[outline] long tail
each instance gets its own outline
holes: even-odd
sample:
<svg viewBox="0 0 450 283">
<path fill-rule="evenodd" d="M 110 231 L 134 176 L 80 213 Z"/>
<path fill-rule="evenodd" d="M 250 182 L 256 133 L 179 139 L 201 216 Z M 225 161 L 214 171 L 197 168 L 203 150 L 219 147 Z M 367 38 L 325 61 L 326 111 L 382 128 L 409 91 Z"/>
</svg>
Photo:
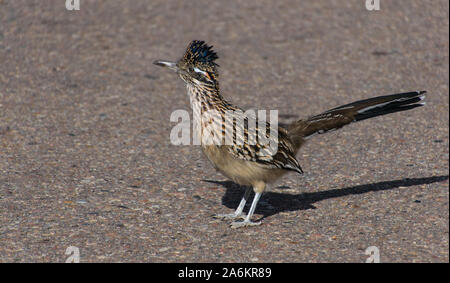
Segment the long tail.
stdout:
<svg viewBox="0 0 450 283">
<path fill-rule="evenodd" d="M 355 102 L 331 109 L 318 115 L 310 117 L 306 120 L 299 120 L 290 125 L 287 130 L 292 141 L 302 140 L 316 134 L 321 134 L 329 131 L 338 129 L 350 123 L 360 121 L 374 117 L 396 112 L 408 110 L 425 105 L 423 101 L 425 97 L 426 91 L 412 92 L 381 96 Z"/>
</svg>

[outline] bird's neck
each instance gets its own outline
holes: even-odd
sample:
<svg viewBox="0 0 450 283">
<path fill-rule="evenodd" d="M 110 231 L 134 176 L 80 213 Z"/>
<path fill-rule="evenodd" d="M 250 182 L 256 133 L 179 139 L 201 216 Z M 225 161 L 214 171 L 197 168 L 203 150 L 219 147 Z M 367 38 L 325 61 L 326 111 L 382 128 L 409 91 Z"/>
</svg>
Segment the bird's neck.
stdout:
<svg viewBox="0 0 450 283">
<path fill-rule="evenodd" d="M 190 103 L 193 110 L 199 110 L 201 113 L 207 111 L 212 110 L 223 111 L 227 110 L 228 105 L 230 105 L 222 96 L 219 90 L 218 85 L 195 85 L 187 84 L 187 89 L 190 100 Z"/>
</svg>

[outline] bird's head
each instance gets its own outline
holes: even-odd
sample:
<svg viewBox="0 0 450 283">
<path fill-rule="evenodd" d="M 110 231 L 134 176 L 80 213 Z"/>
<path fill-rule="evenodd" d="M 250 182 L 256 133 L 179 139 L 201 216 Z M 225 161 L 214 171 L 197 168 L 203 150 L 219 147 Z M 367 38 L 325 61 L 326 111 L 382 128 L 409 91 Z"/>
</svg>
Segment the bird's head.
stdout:
<svg viewBox="0 0 450 283">
<path fill-rule="evenodd" d="M 203 85 L 212 85 L 218 88 L 218 69 L 219 65 L 214 61 L 219 58 L 216 53 L 212 50 L 212 46 L 208 46 L 204 41 L 193 40 L 188 46 L 183 57 L 176 62 L 173 62 L 161 60 L 154 61 L 154 64 L 159 66 L 166 67 L 178 73 L 181 78 L 188 84 Z"/>
</svg>

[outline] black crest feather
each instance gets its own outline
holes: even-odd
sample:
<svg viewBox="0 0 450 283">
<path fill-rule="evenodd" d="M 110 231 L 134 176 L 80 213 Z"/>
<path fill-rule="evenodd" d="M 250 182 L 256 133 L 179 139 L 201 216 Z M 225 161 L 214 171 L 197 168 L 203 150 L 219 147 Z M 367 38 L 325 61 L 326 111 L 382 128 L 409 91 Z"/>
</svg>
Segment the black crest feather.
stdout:
<svg viewBox="0 0 450 283">
<path fill-rule="evenodd" d="M 217 66 L 219 65 L 215 63 L 216 58 L 218 60 L 218 56 L 212 49 L 213 46 L 209 46 L 203 41 L 193 40 L 189 45 L 186 52 L 185 57 L 184 59 L 189 62 L 194 63 L 198 63 Z"/>
</svg>

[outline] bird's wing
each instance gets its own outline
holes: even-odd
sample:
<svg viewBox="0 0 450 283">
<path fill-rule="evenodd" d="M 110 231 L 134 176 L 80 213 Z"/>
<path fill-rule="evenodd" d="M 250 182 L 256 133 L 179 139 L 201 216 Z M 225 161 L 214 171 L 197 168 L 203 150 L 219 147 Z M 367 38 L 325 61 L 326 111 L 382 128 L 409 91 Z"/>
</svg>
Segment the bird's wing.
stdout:
<svg viewBox="0 0 450 283">
<path fill-rule="evenodd" d="M 288 137 L 286 130 L 280 128 L 276 129 L 266 122 L 264 127 L 265 133 L 259 131 L 259 127 L 256 127 L 256 131 L 253 132 L 248 128 L 253 129 L 248 123 L 252 123 L 252 117 L 245 117 L 242 131 L 238 131 L 234 130 L 233 143 L 229 145 L 226 145 L 229 153 L 236 158 L 253 162 L 255 162 L 262 167 L 283 169 L 295 171 L 301 174 L 304 172 L 295 157 L 295 150 Z M 232 125 L 236 130 L 236 123 Z"/>
</svg>

